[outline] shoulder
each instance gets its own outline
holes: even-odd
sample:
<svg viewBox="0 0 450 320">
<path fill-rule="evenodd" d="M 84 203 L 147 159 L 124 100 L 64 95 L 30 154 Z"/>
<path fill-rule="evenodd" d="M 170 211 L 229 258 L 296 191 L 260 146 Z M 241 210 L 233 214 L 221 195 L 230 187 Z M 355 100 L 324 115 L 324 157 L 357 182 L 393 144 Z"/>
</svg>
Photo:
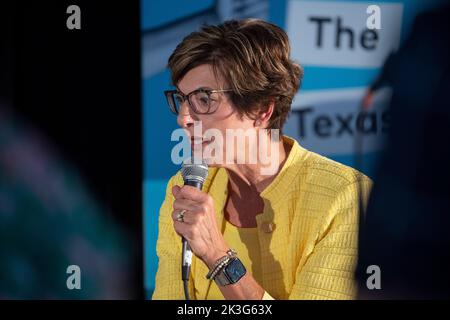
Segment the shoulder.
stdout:
<svg viewBox="0 0 450 320">
<path fill-rule="evenodd" d="M 363 182 L 371 183 L 371 179 L 361 172 L 353 168 L 316 153 L 305 149 L 305 155 L 304 160 L 301 166 L 301 170 L 306 181 L 313 184 L 315 183 L 319 184 L 326 183 L 329 188 L 337 191 L 341 191 L 342 187 L 353 184 Z"/>
<path fill-rule="evenodd" d="M 326 181 L 331 188 L 339 188 L 343 185 L 351 184 L 361 180 L 370 181 L 370 178 L 357 170 L 351 167 L 338 162 L 319 154 L 309 150 L 298 143 L 295 139 L 285 136 L 283 136 L 285 143 L 291 146 L 291 149 L 287 161 L 288 171 L 297 173 L 297 180 L 312 182 Z"/>
<path fill-rule="evenodd" d="M 295 160 L 290 163 L 291 168 L 287 169 L 296 176 L 290 188 L 299 192 L 299 200 L 320 203 L 321 206 L 329 207 L 337 202 L 350 204 L 355 202 L 361 197 L 364 202 L 366 202 L 372 186 L 372 180 L 361 172 L 353 168 L 306 149 L 298 144 L 295 140 L 293 146 L 294 156 Z"/>
<path fill-rule="evenodd" d="M 298 210 L 293 214 L 301 218 L 305 215 L 316 218 L 318 234 L 324 236 L 333 221 L 336 228 L 347 228 L 345 232 L 357 229 L 360 211 L 366 209 L 372 186 L 372 181 L 369 177 L 357 170 L 311 151 L 303 149 L 303 159 L 299 165 L 299 175 L 295 182 L 299 191 L 298 199 L 301 203 L 302 210 Z"/>
</svg>

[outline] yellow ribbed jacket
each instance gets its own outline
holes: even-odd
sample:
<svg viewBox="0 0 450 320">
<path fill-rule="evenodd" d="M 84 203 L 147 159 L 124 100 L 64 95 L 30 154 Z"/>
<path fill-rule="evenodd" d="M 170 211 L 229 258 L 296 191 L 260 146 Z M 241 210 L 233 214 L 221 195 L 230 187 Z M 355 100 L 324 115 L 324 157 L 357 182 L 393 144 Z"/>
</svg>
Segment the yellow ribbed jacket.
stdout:
<svg viewBox="0 0 450 320">
<path fill-rule="evenodd" d="M 275 299 L 353 299 L 356 294 L 356 284 L 353 275 L 357 260 L 357 244 L 360 201 L 365 207 L 372 184 L 370 179 L 358 171 L 312 152 L 300 146 L 295 140 L 284 136 L 284 141 L 292 145 L 288 158 L 279 173 L 268 187 L 260 194 L 264 202 L 264 211 L 256 217 L 257 221 L 262 274 L 262 279 L 259 284 Z M 183 286 L 181 278 L 181 240 L 174 230 L 171 217 L 173 198 L 171 191 L 173 184 L 182 185 L 183 181 L 180 172 L 170 179 L 167 187 L 166 196 L 160 210 L 157 250 L 159 262 L 153 299 L 184 299 Z M 223 209 L 227 198 L 227 186 L 228 178 L 226 170 L 222 168 L 210 168 L 203 190 L 213 198 L 219 227 L 224 223 Z M 190 286 L 191 299 L 204 299 L 210 282 L 204 277 L 209 270 L 202 261 L 194 257 Z"/>
</svg>

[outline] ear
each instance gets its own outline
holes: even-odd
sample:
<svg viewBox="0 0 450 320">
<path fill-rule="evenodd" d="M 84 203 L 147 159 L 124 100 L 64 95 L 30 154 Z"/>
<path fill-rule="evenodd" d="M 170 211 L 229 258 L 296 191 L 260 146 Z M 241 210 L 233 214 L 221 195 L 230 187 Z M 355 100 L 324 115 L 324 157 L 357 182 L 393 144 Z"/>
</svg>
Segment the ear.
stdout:
<svg viewBox="0 0 450 320">
<path fill-rule="evenodd" d="M 263 128 L 267 127 L 267 125 L 273 113 L 274 109 L 275 103 L 274 99 L 271 99 L 268 105 L 262 108 L 256 115 L 255 121 L 254 124 L 255 127 L 263 127 Z"/>
</svg>

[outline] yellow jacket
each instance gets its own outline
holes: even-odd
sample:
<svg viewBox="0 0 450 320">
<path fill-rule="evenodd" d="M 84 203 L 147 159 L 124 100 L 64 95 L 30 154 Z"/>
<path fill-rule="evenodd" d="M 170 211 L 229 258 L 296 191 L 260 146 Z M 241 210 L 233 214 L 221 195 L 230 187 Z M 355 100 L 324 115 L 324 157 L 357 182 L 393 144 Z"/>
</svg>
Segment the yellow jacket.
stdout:
<svg viewBox="0 0 450 320">
<path fill-rule="evenodd" d="M 366 205 L 371 186 L 371 180 L 360 172 L 303 148 L 294 140 L 287 137 L 282 138 L 293 146 L 280 172 L 268 187 L 260 194 L 264 201 L 264 212 L 256 216 L 257 220 L 262 276 L 262 280 L 259 284 L 275 299 L 353 299 L 356 294 L 356 284 L 353 275 L 357 260 L 358 225 L 359 219 L 359 199 Z M 181 278 L 181 240 L 174 230 L 171 217 L 173 198 L 171 191 L 173 185 L 183 185 L 183 179 L 178 172 L 168 183 L 165 199 L 160 210 L 157 250 L 159 262 L 153 299 L 184 299 L 183 286 Z M 227 198 L 227 186 L 228 178 L 226 170 L 222 168 L 210 168 L 203 190 L 213 198 L 219 227 L 224 225 L 223 209 Z M 201 260 L 194 258 L 190 286 L 190 296 L 195 299 L 204 299 L 210 283 L 205 277 L 208 269 Z"/>
</svg>

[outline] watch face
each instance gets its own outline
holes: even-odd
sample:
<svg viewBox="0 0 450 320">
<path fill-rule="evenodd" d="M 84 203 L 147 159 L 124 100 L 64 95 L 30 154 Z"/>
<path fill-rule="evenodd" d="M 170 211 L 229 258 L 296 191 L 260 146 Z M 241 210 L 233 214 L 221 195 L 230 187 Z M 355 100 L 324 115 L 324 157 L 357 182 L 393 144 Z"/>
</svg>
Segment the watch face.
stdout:
<svg viewBox="0 0 450 320">
<path fill-rule="evenodd" d="M 246 270 L 244 266 L 239 259 L 233 259 L 233 261 L 227 266 L 226 271 L 226 272 L 232 283 L 234 283 L 238 281 L 241 277 L 245 275 L 246 271 Z"/>
</svg>

